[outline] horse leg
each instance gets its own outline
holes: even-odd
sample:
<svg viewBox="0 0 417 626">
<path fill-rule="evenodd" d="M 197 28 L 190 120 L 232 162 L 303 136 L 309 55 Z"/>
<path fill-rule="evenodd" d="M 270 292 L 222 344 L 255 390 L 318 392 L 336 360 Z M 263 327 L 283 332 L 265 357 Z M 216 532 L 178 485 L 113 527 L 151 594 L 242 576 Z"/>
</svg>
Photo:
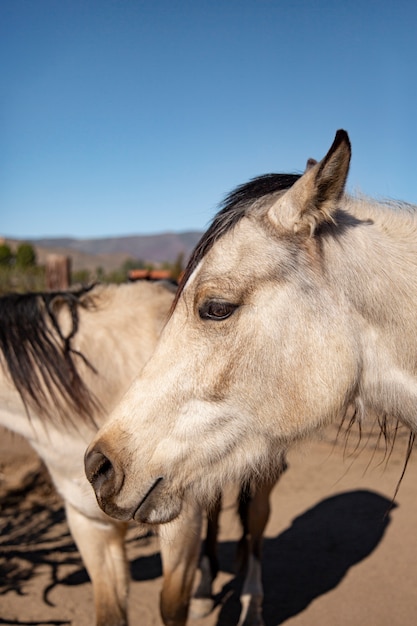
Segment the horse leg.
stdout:
<svg viewBox="0 0 417 626">
<path fill-rule="evenodd" d="M 119 522 L 98 520 L 87 517 L 66 502 L 66 510 L 68 523 L 74 540 L 77 545 L 92 583 L 93 589 L 97 626 L 127 626 L 128 622 L 127 613 L 127 601 L 129 581 L 129 575 L 124 542 L 127 526 Z"/>
<path fill-rule="evenodd" d="M 191 603 L 191 615 L 195 618 L 205 617 L 212 611 L 214 603 L 212 589 L 212 585 L 217 575 L 219 568 L 217 554 L 217 545 L 218 525 L 222 502 L 222 497 L 220 493 L 207 513 L 207 522 L 206 537 L 203 543 L 203 548 L 200 560 L 199 567 L 201 574 L 199 583 L 194 593 Z"/>
<path fill-rule="evenodd" d="M 262 544 L 264 531 L 270 515 L 270 504 L 269 497 L 272 489 L 278 480 L 275 476 L 274 480 L 258 483 L 251 494 L 246 486 L 242 488 L 239 497 L 239 511 L 243 528 L 243 536 L 239 543 L 239 549 L 244 548 L 246 565 L 246 574 L 241 593 L 241 612 L 238 626 L 264 626 L 262 615 L 263 595 L 261 560 Z M 287 468 L 285 457 L 283 456 L 279 477 Z"/>
<path fill-rule="evenodd" d="M 201 542 L 202 511 L 198 506 L 185 505 L 181 514 L 178 518 L 167 524 L 160 526 L 158 532 L 160 543 L 160 548 L 163 570 L 163 584 L 160 599 L 160 609 L 163 622 L 167 626 L 184 626 L 187 619 L 195 573 L 197 566 Z"/>
</svg>

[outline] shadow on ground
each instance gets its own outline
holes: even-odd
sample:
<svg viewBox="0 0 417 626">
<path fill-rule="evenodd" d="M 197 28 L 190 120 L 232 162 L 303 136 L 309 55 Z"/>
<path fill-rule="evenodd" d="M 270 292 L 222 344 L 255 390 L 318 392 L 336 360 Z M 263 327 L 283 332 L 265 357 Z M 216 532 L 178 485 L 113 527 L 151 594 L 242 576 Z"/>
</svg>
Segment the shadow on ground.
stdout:
<svg viewBox="0 0 417 626">
<path fill-rule="evenodd" d="M 265 596 L 264 601 L 264 617 L 266 626 L 276 626 L 303 611 L 313 600 L 337 586 L 351 567 L 368 556 L 379 544 L 390 522 L 390 500 L 375 492 L 363 490 L 343 493 L 324 500 L 294 519 L 290 527 L 276 537 L 266 539 L 264 543 L 263 576 Z M 65 515 L 59 498 L 52 494 L 49 480 L 43 471 L 38 471 L 21 490 L 9 494 L 0 500 L 0 596 L 10 592 L 23 595 L 28 581 L 46 566 L 49 570 L 49 582 L 43 593 L 44 603 L 49 604 L 48 595 L 56 585 L 83 585 L 88 578 L 65 521 Z M 216 601 L 221 607 L 217 626 L 229 626 L 237 624 L 240 610 L 239 590 L 243 580 L 238 576 L 223 588 Z M 132 579 L 136 581 L 155 579 L 162 575 L 159 553 L 135 558 L 131 564 Z M 237 542 L 221 542 L 218 549 L 220 567 L 223 571 L 232 572 Z M 23 625 L 31 622 L 14 622 Z M 140 540 L 146 545 L 146 538 Z"/>
<path fill-rule="evenodd" d="M 276 626 L 301 612 L 315 599 L 337 586 L 352 566 L 364 559 L 378 546 L 390 522 L 390 511 L 393 507 L 391 501 L 376 492 L 364 490 L 343 493 L 324 500 L 294 519 L 292 525 L 277 537 L 265 539 L 263 555 L 264 608 L 263 613 L 266 626 Z M 240 609 L 239 592 L 242 582 L 241 577 L 236 577 L 222 591 L 216 601 L 222 605 L 217 626 L 229 626 L 238 622 Z M 220 568 L 228 572 L 235 555 L 235 542 L 226 542 L 219 545 Z"/>
</svg>

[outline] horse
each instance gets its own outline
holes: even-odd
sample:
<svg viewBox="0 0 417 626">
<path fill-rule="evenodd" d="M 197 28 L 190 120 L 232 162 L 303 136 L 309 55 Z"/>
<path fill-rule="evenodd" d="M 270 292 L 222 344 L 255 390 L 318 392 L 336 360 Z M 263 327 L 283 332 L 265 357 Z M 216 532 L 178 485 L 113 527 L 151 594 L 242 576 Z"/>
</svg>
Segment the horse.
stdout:
<svg viewBox="0 0 417 626">
<path fill-rule="evenodd" d="M 92 582 L 97 626 L 122 626 L 127 624 L 129 574 L 124 542 L 128 524 L 110 518 L 100 510 L 84 474 L 83 461 L 85 448 L 111 409 L 121 398 L 152 353 L 173 302 L 175 290 L 168 283 L 139 282 L 121 285 L 101 285 L 63 292 L 12 294 L 0 298 L 0 424 L 26 438 L 44 462 L 58 491 L 63 498 L 68 524 Z M 191 503 L 177 521 L 158 530 L 163 569 L 160 611 L 165 625 L 182 626 L 186 621 L 200 549 L 202 509 Z M 212 585 L 216 572 L 214 563 L 217 532 L 213 517 L 208 521 L 205 555 L 211 563 L 211 570 L 202 566 L 202 576 L 193 610 L 198 616 L 213 607 Z M 242 517 L 246 526 L 246 539 L 253 536 L 256 546 L 248 545 L 249 554 L 258 549 L 267 520 L 265 515 L 271 486 L 255 491 L 247 515 Z M 262 602 L 262 587 L 256 586 L 251 611 L 259 614 Z M 248 574 L 246 586 L 254 587 Z"/>
<path fill-rule="evenodd" d="M 377 414 L 383 427 L 396 419 L 410 429 L 410 451 L 417 429 L 417 211 L 409 204 L 348 194 L 345 189 L 351 158 L 351 145 L 347 131 L 339 130 L 325 157 L 317 163 L 313 161 L 303 174 L 271 174 L 257 177 L 230 193 L 190 258 L 167 323 L 154 354 L 88 448 L 85 461 L 86 472 L 102 509 L 117 519 L 165 523 L 179 515 L 188 497 L 207 503 L 227 481 L 271 478 L 276 471 L 276 462 L 282 452 L 328 424 L 353 414 L 360 423 Z"/>
</svg>

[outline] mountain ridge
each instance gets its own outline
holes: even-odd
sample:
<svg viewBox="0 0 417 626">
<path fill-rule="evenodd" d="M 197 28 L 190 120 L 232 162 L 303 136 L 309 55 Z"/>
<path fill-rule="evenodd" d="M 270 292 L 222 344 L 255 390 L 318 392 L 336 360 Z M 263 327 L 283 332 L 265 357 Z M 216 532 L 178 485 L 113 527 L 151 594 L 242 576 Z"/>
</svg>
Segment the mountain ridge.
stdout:
<svg viewBox="0 0 417 626">
<path fill-rule="evenodd" d="M 165 262 L 174 263 L 182 253 L 185 264 L 202 234 L 198 231 L 185 231 L 177 233 L 170 232 L 148 235 L 128 235 L 112 237 L 84 238 L 66 237 L 54 237 L 28 238 L 22 239 L 7 237 L 6 239 L 13 247 L 23 242 L 31 243 L 36 251 L 38 263 L 44 264 L 48 254 L 62 254 L 71 258 L 72 267 L 74 270 L 87 269 L 94 270 L 101 266 L 105 271 L 111 271 L 119 268 L 126 260 L 131 259 L 137 260 L 158 265 Z"/>
</svg>

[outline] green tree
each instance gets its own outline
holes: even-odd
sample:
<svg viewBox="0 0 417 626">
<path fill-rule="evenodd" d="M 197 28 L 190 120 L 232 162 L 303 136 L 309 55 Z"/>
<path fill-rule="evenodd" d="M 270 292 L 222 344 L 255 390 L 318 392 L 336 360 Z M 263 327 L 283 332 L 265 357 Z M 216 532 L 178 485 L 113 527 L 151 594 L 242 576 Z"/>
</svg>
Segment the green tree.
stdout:
<svg viewBox="0 0 417 626">
<path fill-rule="evenodd" d="M 6 244 L 1 244 L 0 247 L 0 265 L 3 266 L 9 266 L 12 264 L 13 256 L 10 246 Z"/>
<path fill-rule="evenodd" d="M 16 256 L 16 268 L 24 269 L 36 266 L 36 254 L 34 249 L 32 245 L 28 243 L 20 243 L 17 249 Z"/>
<path fill-rule="evenodd" d="M 121 268 L 124 273 L 127 274 L 129 270 L 136 269 L 146 269 L 146 265 L 144 261 L 140 259 L 135 259 L 131 258 L 129 259 L 128 259 L 123 263 Z"/>
<path fill-rule="evenodd" d="M 126 274 L 124 270 L 123 269 L 119 269 L 110 272 L 103 277 L 103 282 L 120 284 L 125 282 L 126 280 Z"/>
<path fill-rule="evenodd" d="M 91 281 L 91 274 L 89 270 L 87 269 L 79 269 L 81 270 L 73 271 L 71 274 L 71 282 L 74 284 L 88 285 Z"/>
</svg>

